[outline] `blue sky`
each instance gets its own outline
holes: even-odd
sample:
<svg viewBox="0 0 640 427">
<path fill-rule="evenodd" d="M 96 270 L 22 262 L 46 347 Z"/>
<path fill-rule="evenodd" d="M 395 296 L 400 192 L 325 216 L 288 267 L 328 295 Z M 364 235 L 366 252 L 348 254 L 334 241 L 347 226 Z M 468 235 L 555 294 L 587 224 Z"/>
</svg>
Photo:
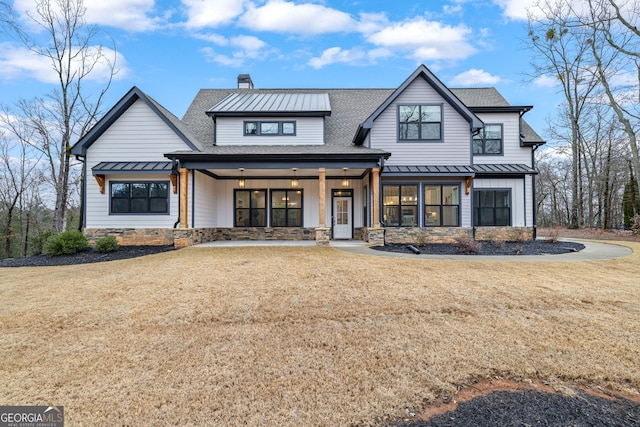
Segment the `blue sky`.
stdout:
<svg viewBox="0 0 640 427">
<path fill-rule="evenodd" d="M 523 41 L 526 36 L 526 9 L 531 0 L 380 1 L 376 0 L 114 0 L 85 0 L 87 22 L 98 25 L 103 33 L 95 42 L 107 43 L 112 37 L 117 51 L 119 72 L 105 101 L 105 110 L 109 108 L 135 84 L 179 117 L 183 115 L 199 88 L 235 88 L 238 73 L 250 73 L 257 88 L 324 88 L 397 87 L 421 64 L 425 64 L 449 87 L 496 87 L 512 105 L 533 105 L 534 109 L 524 117 L 544 137 L 547 117 L 555 113 L 561 99 L 549 78 L 532 79 L 527 75 L 532 58 Z M 55 87 L 48 64 L 32 56 L 6 34 L 0 34 L 0 103 L 10 105 L 19 99 L 42 95 Z M 15 0 L 12 5 L 21 13 L 34 8 L 35 0 Z M 102 76 L 99 69 L 94 84 L 99 85 Z"/>
</svg>

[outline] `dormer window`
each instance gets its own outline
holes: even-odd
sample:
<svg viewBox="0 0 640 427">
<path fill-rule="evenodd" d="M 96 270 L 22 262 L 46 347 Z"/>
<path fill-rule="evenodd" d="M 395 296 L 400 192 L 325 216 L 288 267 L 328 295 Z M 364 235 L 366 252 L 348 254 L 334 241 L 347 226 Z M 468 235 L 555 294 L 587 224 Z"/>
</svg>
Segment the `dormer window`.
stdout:
<svg viewBox="0 0 640 427">
<path fill-rule="evenodd" d="M 255 135 L 266 136 L 276 136 L 280 135 L 289 136 L 295 136 L 296 132 L 296 121 L 244 121 L 244 135 L 247 136 Z"/>
</svg>

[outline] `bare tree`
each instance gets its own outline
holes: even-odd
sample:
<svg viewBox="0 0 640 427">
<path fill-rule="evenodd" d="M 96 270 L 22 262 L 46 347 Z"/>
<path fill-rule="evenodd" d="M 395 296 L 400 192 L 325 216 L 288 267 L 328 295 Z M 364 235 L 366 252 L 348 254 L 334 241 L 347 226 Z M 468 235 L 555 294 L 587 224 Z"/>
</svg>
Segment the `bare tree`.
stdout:
<svg viewBox="0 0 640 427">
<path fill-rule="evenodd" d="M 28 101 L 19 101 L 15 114 L 22 121 L 32 127 L 34 139 L 28 141 L 43 154 L 49 165 L 49 175 L 55 194 L 53 229 L 57 233 L 65 230 L 69 191 L 69 175 L 72 167 L 70 149 L 73 143 L 85 134 L 96 121 L 100 111 L 102 100 L 116 73 L 116 50 L 93 44 L 99 34 L 97 27 L 86 24 L 84 18 L 86 11 L 82 0 L 36 0 L 36 13 L 26 14 L 39 30 L 32 34 L 15 19 L 9 22 L 14 33 L 31 52 L 48 60 L 56 80 L 56 88 L 45 96 Z M 98 71 L 108 69 L 103 86 L 95 92 L 86 91 L 85 86 Z"/>
<path fill-rule="evenodd" d="M 580 172 L 582 131 L 580 127 L 582 115 L 598 82 L 589 69 L 588 54 L 590 33 L 579 26 L 570 5 L 561 0 L 541 0 L 529 10 L 529 34 L 528 44 L 536 54 L 532 64 L 533 68 L 533 77 L 545 76 L 555 78 L 559 83 L 566 102 L 566 111 L 569 124 L 572 166 L 571 183 L 570 227 L 575 228 L 580 226 L 582 203 L 580 180 Z"/>
</svg>

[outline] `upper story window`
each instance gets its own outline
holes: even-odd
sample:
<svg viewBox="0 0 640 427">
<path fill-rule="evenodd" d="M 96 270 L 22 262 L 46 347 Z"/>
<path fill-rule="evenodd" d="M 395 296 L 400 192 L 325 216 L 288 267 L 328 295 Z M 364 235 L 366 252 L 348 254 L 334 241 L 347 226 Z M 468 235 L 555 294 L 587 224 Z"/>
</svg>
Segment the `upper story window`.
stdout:
<svg viewBox="0 0 640 427">
<path fill-rule="evenodd" d="M 442 105 L 401 105 L 398 107 L 399 141 L 438 141 L 442 140 Z"/>
<path fill-rule="evenodd" d="M 244 135 L 281 136 L 283 135 L 288 136 L 295 136 L 296 132 L 296 121 L 244 121 Z"/>
<path fill-rule="evenodd" d="M 479 131 L 479 133 L 473 136 L 473 154 L 496 155 L 503 154 L 503 128 L 501 124 L 487 124 L 484 128 Z"/>
</svg>

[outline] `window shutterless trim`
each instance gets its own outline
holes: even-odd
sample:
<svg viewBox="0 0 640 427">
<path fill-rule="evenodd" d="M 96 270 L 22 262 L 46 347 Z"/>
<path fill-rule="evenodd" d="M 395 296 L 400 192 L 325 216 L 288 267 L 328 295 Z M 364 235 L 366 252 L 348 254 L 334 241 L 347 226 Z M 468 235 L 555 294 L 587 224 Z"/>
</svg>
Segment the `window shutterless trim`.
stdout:
<svg viewBox="0 0 640 427">
<path fill-rule="evenodd" d="M 478 135 L 482 135 L 482 138 L 474 138 L 472 135 L 472 156 L 504 156 L 504 125 L 501 123 L 486 123 L 484 128 L 479 131 Z M 496 153 L 486 153 L 486 142 L 487 140 L 485 132 L 486 126 L 500 126 L 500 152 Z M 474 151 L 475 141 L 481 141 L 482 153 L 475 153 Z"/>
<path fill-rule="evenodd" d="M 397 104 L 396 111 L 397 139 L 399 143 L 440 143 L 444 142 L 444 103 L 425 103 L 423 104 Z M 440 108 L 440 121 L 426 121 L 424 122 L 419 120 L 416 122 L 400 121 L 400 111 L 401 107 L 424 107 L 431 107 L 436 106 Z M 402 138 L 401 124 L 417 123 L 419 136 L 421 136 L 422 129 L 421 124 L 434 124 L 438 123 L 440 125 L 439 138 L 435 139 L 422 138 L 412 139 L 408 139 Z"/>
<path fill-rule="evenodd" d="M 512 226 L 513 220 L 512 218 L 513 214 L 513 195 L 512 188 L 478 188 L 473 190 L 473 206 L 472 213 L 474 226 L 481 227 L 503 227 Z M 496 225 L 496 209 L 507 209 L 504 207 L 496 207 L 496 200 L 495 193 L 497 192 L 508 192 L 509 204 L 508 208 L 509 212 L 509 219 L 508 224 L 504 224 Z M 477 211 L 482 208 L 493 210 L 492 224 L 489 225 L 485 224 L 480 224 L 479 212 Z M 486 206 L 480 206 L 481 200 L 479 193 L 481 192 L 490 192 L 494 193 L 493 198 L 493 206 L 490 207 Z M 474 205 L 478 202 L 478 206 Z"/>
<path fill-rule="evenodd" d="M 267 227 L 268 221 L 267 215 L 269 202 L 267 195 L 268 194 L 267 189 L 234 189 L 233 206 L 233 219 L 234 227 Z M 249 224 L 249 225 L 244 224 L 244 225 L 237 223 L 237 212 L 239 209 L 249 211 L 249 222 L 253 216 L 253 212 L 264 211 L 264 224 L 262 225 Z M 253 207 L 251 204 L 252 199 L 251 197 L 254 192 L 260 192 L 264 193 L 264 197 L 265 207 L 263 208 Z M 244 192 L 249 193 L 249 207 L 245 207 L 239 208 L 237 205 L 237 194 Z"/>
<path fill-rule="evenodd" d="M 284 121 L 270 120 L 263 120 L 259 121 L 253 120 L 244 120 L 243 123 L 243 136 L 296 136 L 297 132 L 297 122 L 289 120 Z M 267 123 L 274 123 L 278 125 L 278 133 L 262 133 L 261 129 L 261 125 Z M 256 133 L 247 133 L 247 124 L 251 123 L 255 124 Z M 284 132 L 284 124 L 293 125 L 293 132 Z"/>
<path fill-rule="evenodd" d="M 395 183 L 386 183 L 382 185 L 381 199 L 382 211 L 381 219 L 385 217 L 387 207 L 388 208 L 396 208 L 398 217 L 397 220 L 398 224 L 389 225 L 388 221 L 384 221 L 386 227 L 417 227 L 419 223 L 419 217 L 420 213 L 418 208 L 420 197 L 420 184 L 416 182 L 414 183 L 399 184 Z M 398 187 L 398 204 L 393 204 L 385 205 L 384 202 L 385 195 L 384 190 L 388 187 Z M 402 204 L 402 187 L 412 187 L 416 189 L 416 198 L 415 203 L 409 204 L 410 203 Z M 412 224 L 403 224 L 402 217 L 402 211 L 403 207 L 410 207 L 415 208 L 415 218 Z"/>
<path fill-rule="evenodd" d="M 140 216 L 140 215 L 147 216 L 170 215 L 170 188 L 169 181 L 160 180 L 156 181 L 152 180 L 138 181 L 120 181 L 116 180 L 114 181 L 109 181 L 109 215 L 114 215 L 119 216 L 124 215 L 131 216 L 129 215 Z M 129 189 L 129 197 L 113 197 L 113 184 L 127 184 L 131 186 L 132 184 L 143 184 L 147 185 L 152 184 L 161 184 L 165 186 L 166 193 L 166 197 L 151 197 L 149 194 L 149 189 L 147 189 L 147 197 L 133 197 L 131 187 Z M 166 211 L 160 212 L 131 212 L 131 204 L 133 199 L 146 199 L 149 207 L 152 199 L 165 200 L 166 206 Z M 128 200 L 129 210 L 128 212 L 113 212 L 113 199 L 118 200 Z"/>
<path fill-rule="evenodd" d="M 460 183 L 456 182 L 450 183 L 436 183 L 424 182 L 422 185 L 423 207 L 423 226 L 432 228 L 435 227 L 461 227 L 461 201 L 462 203 L 461 187 Z M 458 190 L 458 204 L 445 204 L 443 195 L 444 187 L 456 187 Z M 439 187 L 440 193 L 440 204 L 427 204 L 426 201 L 426 194 L 425 194 L 427 187 Z M 443 225 L 444 211 L 444 207 L 456 207 L 457 211 L 456 220 L 457 224 L 453 225 Z M 439 224 L 427 224 L 427 208 L 430 207 L 439 208 Z"/>
<path fill-rule="evenodd" d="M 269 196 L 270 208 L 269 208 L 271 227 L 275 228 L 280 227 L 304 228 L 304 192 L 302 188 L 296 189 L 287 188 L 281 189 L 275 188 L 269 190 Z M 284 207 L 273 207 L 274 200 L 273 193 L 275 192 L 285 192 L 287 199 L 289 191 L 290 192 L 300 193 L 300 208 L 295 208 L 289 207 L 287 202 Z M 300 225 L 289 225 L 288 214 L 289 210 L 296 210 L 300 211 Z M 274 225 L 274 210 L 285 210 L 285 219 L 286 225 Z"/>
</svg>

